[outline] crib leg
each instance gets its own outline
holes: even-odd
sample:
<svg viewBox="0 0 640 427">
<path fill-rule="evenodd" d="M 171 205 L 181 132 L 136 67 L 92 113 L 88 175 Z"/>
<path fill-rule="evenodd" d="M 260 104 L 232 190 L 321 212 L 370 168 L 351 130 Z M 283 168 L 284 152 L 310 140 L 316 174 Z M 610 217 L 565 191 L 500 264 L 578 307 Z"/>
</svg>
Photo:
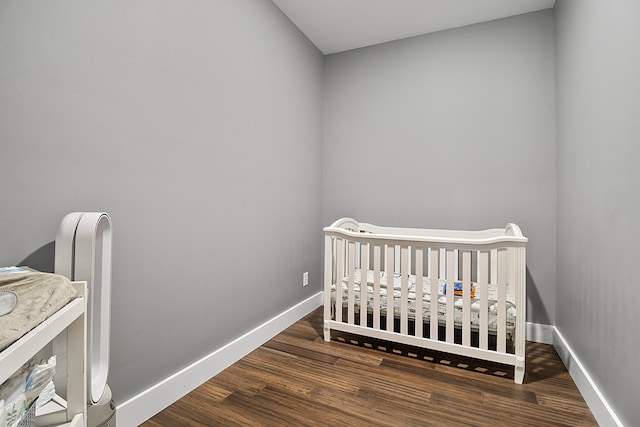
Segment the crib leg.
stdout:
<svg viewBox="0 0 640 427">
<path fill-rule="evenodd" d="M 523 382 L 525 371 L 525 367 L 524 358 L 518 358 L 514 371 L 514 382 L 517 384 L 522 384 Z"/>
<path fill-rule="evenodd" d="M 326 342 L 330 342 L 331 339 L 330 334 L 330 330 L 329 323 L 328 321 L 324 321 L 324 325 L 323 329 L 324 333 L 324 339 Z"/>
</svg>

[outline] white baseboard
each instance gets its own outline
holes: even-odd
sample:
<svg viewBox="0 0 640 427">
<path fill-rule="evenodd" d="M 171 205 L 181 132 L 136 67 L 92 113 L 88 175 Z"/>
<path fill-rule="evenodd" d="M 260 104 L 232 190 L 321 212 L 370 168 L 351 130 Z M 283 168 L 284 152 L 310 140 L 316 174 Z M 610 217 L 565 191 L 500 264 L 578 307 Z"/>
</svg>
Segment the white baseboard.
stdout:
<svg viewBox="0 0 640 427">
<path fill-rule="evenodd" d="M 554 327 L 551 325 L 541 324 L 529 322 L 526 322 L 526 340 L 545 344 L 553 344 L 553 337 Z"/>
<path fill-rule="evenodd" d="M 189 366 L 174 374 L 116 407 L 116 424 L 121 427 L 130 427 L 139 425 L 179 399 L 266 342 L 310 312 L 323 304 L 321 291 L 271 319 L 247 333 Z"/>
<path fill-rule="evenodd" d="M 610 426 L 623 427 L 623 425 L 587 371 L 562 335 L 556 327 L 554 327 L 554 346 L 557 352 L 575 383 L 578 388 L 599 425 L 605 427 Z"/>
</svg>

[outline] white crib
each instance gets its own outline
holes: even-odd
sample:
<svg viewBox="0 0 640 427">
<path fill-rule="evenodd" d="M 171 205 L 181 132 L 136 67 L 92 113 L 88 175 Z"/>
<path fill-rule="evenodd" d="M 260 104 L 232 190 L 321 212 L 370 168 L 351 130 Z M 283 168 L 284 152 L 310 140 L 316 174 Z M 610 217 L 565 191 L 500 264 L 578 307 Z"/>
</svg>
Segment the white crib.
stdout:
<svg viewBox="0 0 640 427">
<path fill-rule="evenodd" d="M 521 385 L 525 370 L 526 270 L 525 238 L 517 225 L 509 224 L 504 228 L 479 231 L 443 230 L 382 227 L 343 217 L 325 229 L 324 310 L 324 339 L 330 342 L 332 329 L 345 332 L 514 366 L 514 381 Z"/>
</svg>

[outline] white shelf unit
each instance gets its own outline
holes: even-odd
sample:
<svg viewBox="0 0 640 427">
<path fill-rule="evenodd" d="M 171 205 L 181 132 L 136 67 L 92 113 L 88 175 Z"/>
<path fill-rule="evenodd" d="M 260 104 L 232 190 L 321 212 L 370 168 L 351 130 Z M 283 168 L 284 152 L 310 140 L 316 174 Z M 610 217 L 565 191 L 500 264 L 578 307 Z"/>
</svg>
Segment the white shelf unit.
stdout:
<svg viewBox="0 0 640 427">
<path fill-rule="evenodd" d="M 86 425 L 86 315 L 87 291 L 86 282 L 73 282 L 77 297 L 0 353 L 0 385 L 15 372 L 33 357 L 63 331 L 67 330 L 67 353 L 68 357 L 67 394 L 67 401 L 57 396 L 48 404 L 36 411 L 36 425 L 41 426 L 52 425 L 78 427 Z"/>
</svg>

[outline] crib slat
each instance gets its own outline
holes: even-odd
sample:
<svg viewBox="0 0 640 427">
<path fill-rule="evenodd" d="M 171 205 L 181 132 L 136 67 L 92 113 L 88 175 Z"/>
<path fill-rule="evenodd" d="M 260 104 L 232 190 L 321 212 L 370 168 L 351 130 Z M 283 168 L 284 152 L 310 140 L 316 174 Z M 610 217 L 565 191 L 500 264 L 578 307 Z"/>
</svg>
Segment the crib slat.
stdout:
<svg viewBox="0 0 640 427">
<path fill-rule="evenodd" d="M 379 245 L 375 244 L 373 248 L 373 252 L 374 260 L 373 265 L 374 271 L 373 284 L 373 329 L 380 329 L 380 287 L 381 253 L 381 248 Z"/>
<path fill-rule="evenodd" d="M 471 346 L 471 315 L 470 302 L 471 270 L 471 251 L 466 250 L 462 252 L 462 283 L 463 289 L 462 294 L 463 306 L 462 327 L 462 345 L 467 346 Z"/>
<path fill-rule="evenodd" d="M 445 251 L 446 265 L 446 270 L 445 277 L 443 277 L 447 287 L 446 298 L 446 342 L 450 343 L 454 343 L 455 321 L 455 307 L 454 283 L 456 279 L 456 275 L 457 263 L 455 263 L 454 249 L 449 249 Z"/>
<path fill-rule="evenodd" d="M 409 266 L 409 248 L 406 246 L 402 246 L 400 250 L 400 263 L 401 285 L 401 302 L 400 325 L 400 333 L 405 335 L 408 334 L 408 288 Z"/>
<path fill-rule="evenodd" d="M 490 277 L 489 279 L 494 288 L 494 292 L 493 293 L 492 298 L 495 298 L 495 302 L 497 302 L 498 277 L 498 249 L 494 249 L 490 251 Z M 497 333 L 497 324 L 497 320 L 495 320 L 495 329 L 491 332 Z"/>
<path fill-rule="evenodd" d="M 489 253 L 488 251 L 480 251 L 478 255 L 477 297 L 479 300 L 479 347 L 484 350 L 488 349 L 488 306 L 487 297 L 488 293 Z"/>
<path fill-rule="evenodd" d="M 502 353 L 506 352 L 506 275 L 506 249 L 499 249 L 497 259 L 498 267 L 498 292 L 497 331 L 497 351 Z"/>
<path fill-rule="evenodd" d="M 429 275 L 430 287 L 430 340 L 438 340 L 438 299 L 439 257 L 439 248 L 430 248 L 430 260 L 429 267 L 430 271 Z"/>
<path fill-rule="evenodd" d="M 336 238 L 336 282 L 335 305 L 335 318 L 336 322 L 342 322 L 342 306 L 343 304 L 342 299 L 344 274 L 345 260 L 345 255 L 344 240 L 340 238 Z"/>
<path fill-rule="evenodd" d="M 415 248 L 415 275 L 416 279 L 415 286 L 415 317 L 414 321 L 415 325 L 415 336 L 419 337 L 423 337 L 423 271 L 424 253 L 422 248 Z"/>
<path fill-rule="evenodd" d="M 387 311 L 386 316 L 386 331 L 394 331 L 394 276 L 395 247 L 391 245 L 387 245 L 386 269 L 385 273 L 386 279 L 386 284 L 387 302 L 386 307 Z"/>
<path fill-rule="evenodd" d="M 365 243 L 360 243 L 360 253 L 361 257 L 360 266 L 361 277 L 360 290 L 360 325 L 367 327 L 368 299 L 368 282 L 369 260 L 369 245 Z"/>
<path fill-rule="evenodd" d="M 497 257 L 498 249 L 494 249 L 490 251 L 490 277 L 489 279 L 492 284 L 497 284 L 497 280 L 498 260 L 498 255 Z"/>
<path fill-rule="evenodd" d="M 355 247 L 355 243 L 349 240 L 348 245 L 348 297 L 347 304 L 348 302 L 347 313 L 347 324 L 354 324 L 355 320 L 355 312 L 354 308 L 355 302 Z"/>
</svg>

